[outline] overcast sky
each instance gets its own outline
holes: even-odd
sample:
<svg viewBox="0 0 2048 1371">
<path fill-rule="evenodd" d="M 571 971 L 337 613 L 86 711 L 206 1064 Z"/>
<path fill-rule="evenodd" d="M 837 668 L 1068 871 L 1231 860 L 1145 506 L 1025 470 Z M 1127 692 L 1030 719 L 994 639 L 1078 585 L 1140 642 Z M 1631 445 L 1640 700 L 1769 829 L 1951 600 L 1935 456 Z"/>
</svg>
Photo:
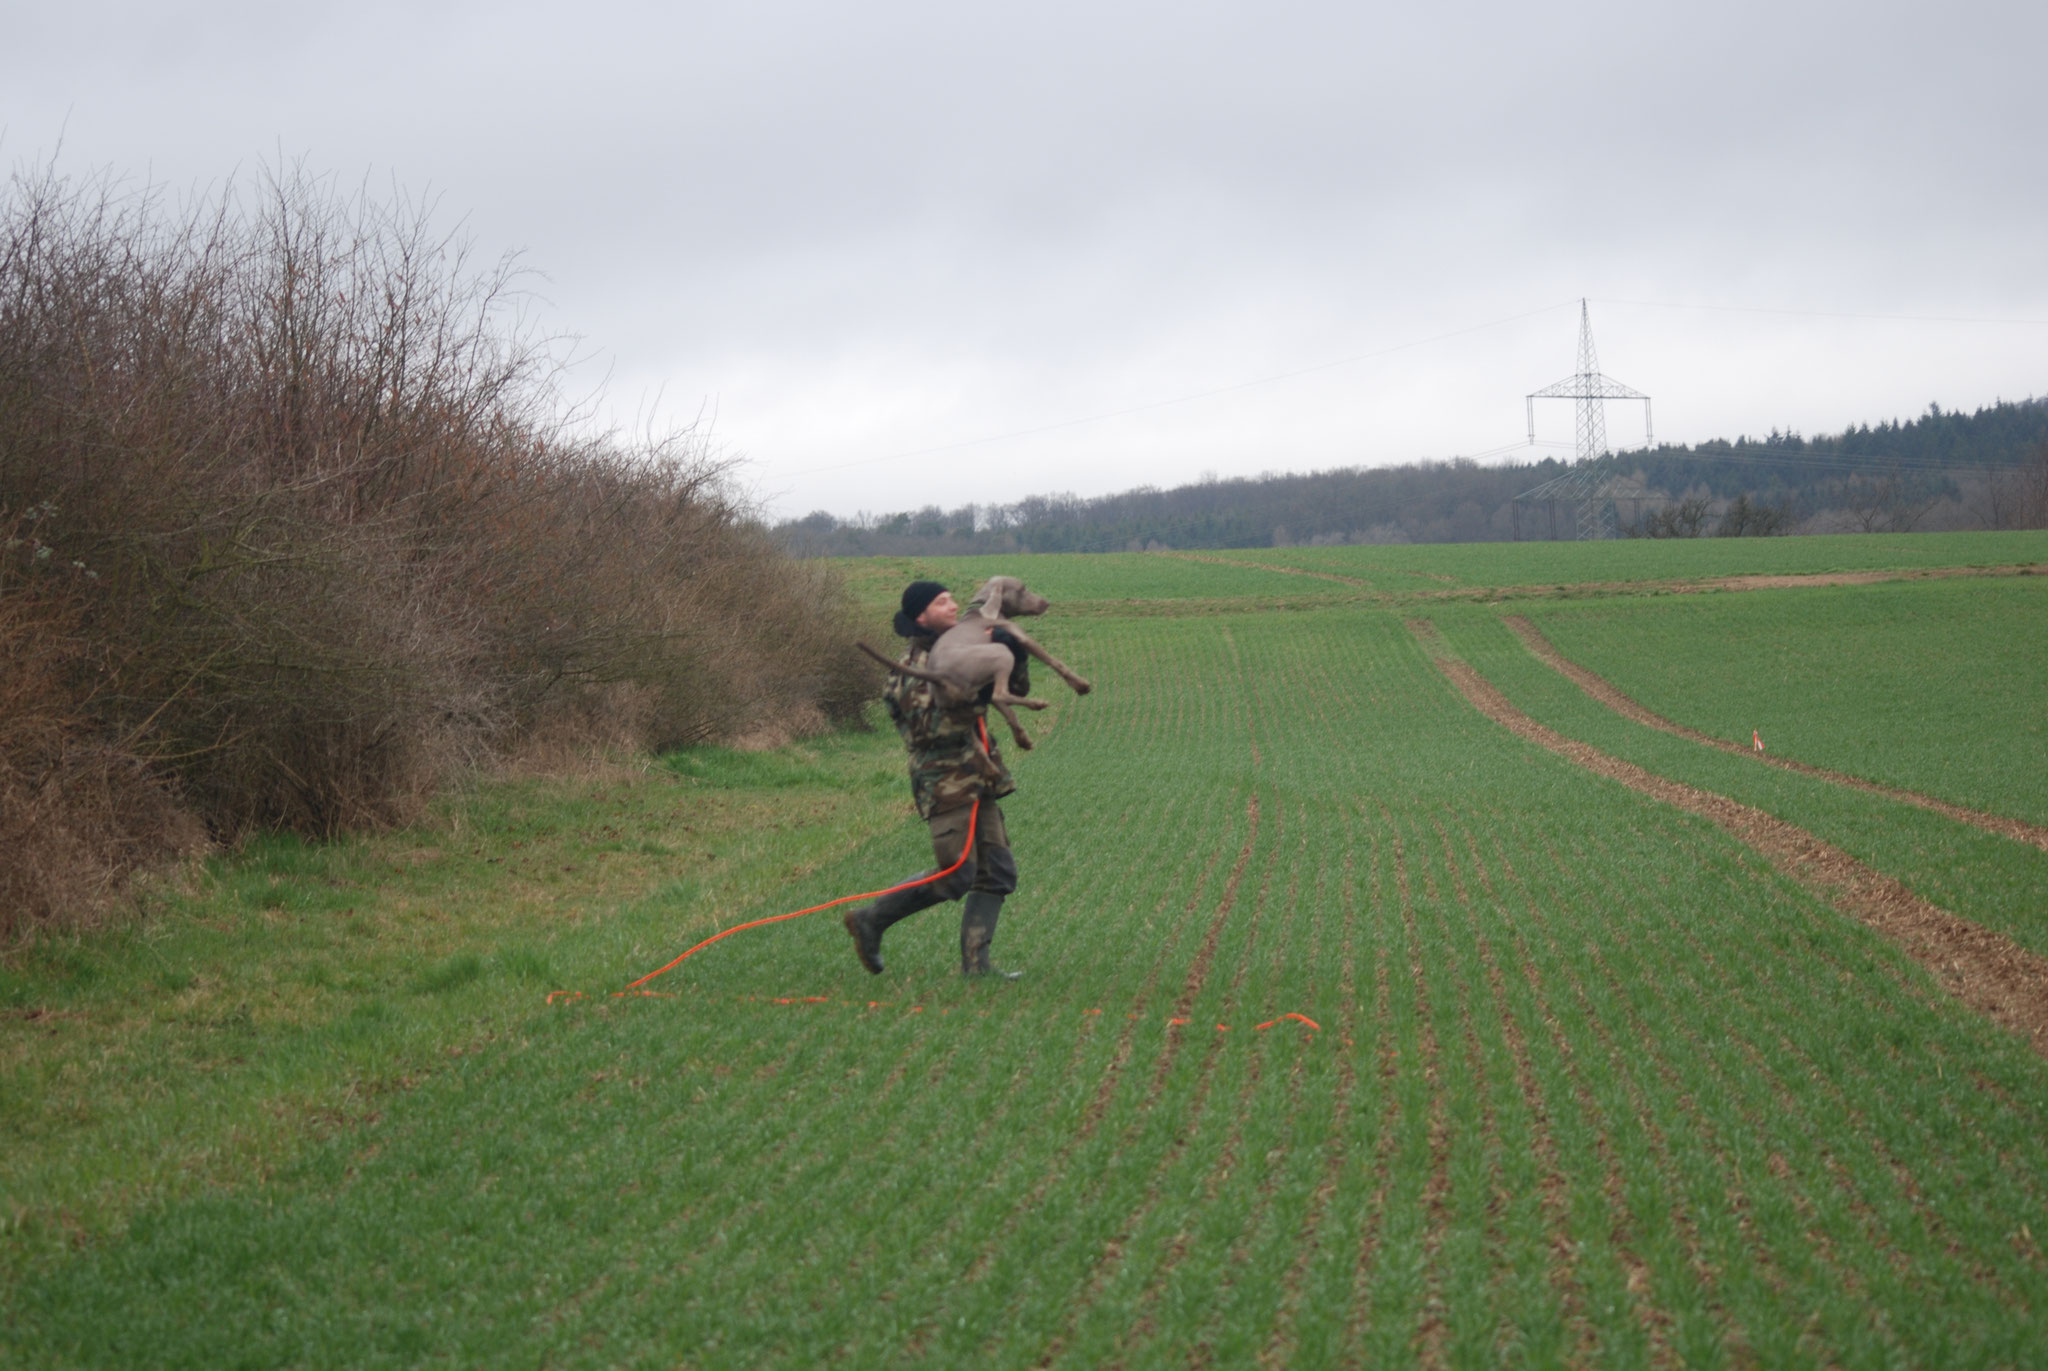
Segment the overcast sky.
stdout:
<svg viewBox="0 0 2048 1371">
<path fill-rule="evenodd" d="M 0 2 L 0 154 L 21 168 L 62 149 L 59 168 L 200 188 L 287 158 L 339 178 L 428 192 L 488 250 L 516 248 L 542 274 L 548 323 L 579 335 L 618 421 L 663 426 L 699 415 L 772 513 L 883 511 L 1249 474 L 1471 454 L 1526 455 L 1523 395 L 1574 371 L 1579 298 L 1588 296 L 1603 371 L 1654 396 L 1657 437 L 1675 441 L 1846 424 L 2048 393 L 2048 111 L 2039 93 L 2048 11 L 2038 0 L 1377 5 L 1352 3 L 728 4 L 140 4 Z M 1569 444 L 1570 403 L 1538 402 L 1538 441 Z M 1641 442 L 1641 407 L 1611 406 L 1607 426 L 1618 447 Z"/>
</svg>

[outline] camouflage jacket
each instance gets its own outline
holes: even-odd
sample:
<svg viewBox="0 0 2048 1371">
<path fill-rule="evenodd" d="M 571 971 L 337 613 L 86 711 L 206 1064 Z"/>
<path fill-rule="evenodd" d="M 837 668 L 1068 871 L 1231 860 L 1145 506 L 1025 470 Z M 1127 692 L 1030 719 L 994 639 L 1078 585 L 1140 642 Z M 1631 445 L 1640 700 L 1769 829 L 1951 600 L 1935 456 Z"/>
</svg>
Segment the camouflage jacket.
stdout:
<svg viewBox="0 0 2048 1371">
<path fill-rule="evenodd" d="M 1017 783 L 1003 765 L 992 735 L 984 752 L 981 741 L 985 725 L 985 702 L 946 706 L 934 684 L 901 674 L 891 674 L 883 695 L 884 703 L 909 753 L 909 771 L 914 803 L 923 819 L 962 806 L 978 798 L 995 800 L 1014 792 Z M 904 662 L 922 666 L 933 641 L 929 638 L 912 639 Z"/>
</svg>

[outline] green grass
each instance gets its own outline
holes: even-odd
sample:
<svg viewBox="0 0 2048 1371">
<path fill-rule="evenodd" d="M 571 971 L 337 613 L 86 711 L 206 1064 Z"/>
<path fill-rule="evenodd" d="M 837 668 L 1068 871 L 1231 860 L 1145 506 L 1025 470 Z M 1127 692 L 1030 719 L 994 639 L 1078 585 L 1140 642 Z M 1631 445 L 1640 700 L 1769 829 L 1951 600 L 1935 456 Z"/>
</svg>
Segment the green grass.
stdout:
<svg viewBox="0 0 2048 1371">
<path fill-rule="evenodd" d="M 1445 578 L 1443 585 L 1564 588 L 1608 583 L 1766 575 L 1807 575 L 1840 572 L 1914 570 L 1944 567 L 1997 567 L 2048 562 L 2048 531 L 1924 534 L 1875 534 L 1743 539 L 1703 538 L 1699 539 L 1408 545 L 1246 550 L 1215 555 L 1374 578 L 1390 574 Z"/>
<path fill-rule="evenodd" d="M 0 1357 L 22 1365 L 996 1366 L 1381 1365 L 2021 1366 L 2033 1356 L 2048 1303 L 2048 1063 L 1943 994 L 1901 952 L 1786 881 L 1715 827 L 1580 771 L 1478 716 L 1441 679 L 1395 612 L 1356 605 L 1282 614 L 1074 615 L 1059 642 L 1096 694 L 1059 700 L 1005 810 L 1023 873 L 997 948 L 1028 977 L 1010 986 L 959 981 L 950 907 L 892 929 L 884 977 L 861 974 L 830 913 L 728 938 L 655 984 L 665 999 L 606 995 L 707 929 L 899 877 L 925 860 L 888 735 L 832 739 L 774 754 L 695 753 L 631 777 L 487 787 L 419 833 L 319 850 L 278 843 L 225 862 L 151 926 L 43 951 L 8 975 L 9 1002 L 87 1018 L 7 1018 L 9 1098 L 32 1100 L 41 1133 L 10 1141 Z M 1525 653 L 1487 609 L 1451 607 L 1442 620 L 1454 643 L 1491 671 Z M 235 1165 L 187 1166 L 228 1124 L 183 1105 L 209 1090 L 252 1125 Z M 311 987 L 295 1028 L 261 991 L 315 960 L 346 990 Z M 1503 685 L 1568 727 L 1594 724 L 1508 671 Z M 121 1107 L 73 1118 L 107 1084 Z M 547 988 L 590 992 L 550 1009 Z"/>
<path fill-rule="evenodd" d="M 150 898 L 148 921 L 89 936 L 45 942 L 0 967 L 0 1183 L 0 1277 L 79 1236 L 116 1228 L 135 1206 L 263 1172 L 306 1140 L 376 1112 L 377 1101 L 463 1049 L 494 1040 L 550 988 L 609 980 L 679 937 L 717 927 L 733 904 L 774 889 L 899 817 L 886 808 L 899 782 L 893 735 L 830 738 L 768 756 L 704 749 L 675 755 L 655 770 L 615 767 L 578 780 L 500 782 L 449 805 L 418 829 L 327 845 L 263 838 Z M 690 778 L 691 771 L 772 774 L 772 793 Z"/>
<path fill-rule="evenodd" d="M 1432 615 L 1454 648 L 1523 711 L 1568 737 L 1584 741 L 1653 772 L 1727 796 L 1796 823 L 1951 912 L 1999 932 L 2041 955 L 2048 956 L 2048 853 L 1908 804 L 1734 755 L 1627 720 L 1593 700 L 1531 653 L 1492 613 L 1461 608 Z"/>
<path fill-rule="evenodd" d="M 1619 600 L 1534 607 L 1530 614 L 1566 657 L 1596 672 L 1649 708 L 1710 735 L 1747 744 L 1754 729 L 1781 755 L 1993 812 L 2048 824 L 2048 576 L 1981 581 L 1932 581 L 1758 592 L 1667 601 Z"/>
<path fill-rule="evenodd" d="M 1055 602 L 1052 631 L 1067 617 L 1131 617 L 1323 608 L 1369 601 L 1433 600 L 1496 591 L 1524 598 L 1608 596 L 1646 582 L 1689 582 L 1738 576 L 1910 571 L 1952 567 L 1997 568 L 2048 563 L 2048 532 L 2002 532 L 1925 535 L 1862 535 L 1753 539 L 1628 540 L 1599 543 L 1545 542 L 1220 550 L 1183 553 L 1054 554 L 953 557 L 838 559 L 864 620 L 883 634 L 903 586 L 914 579 L 939 579 L 963 597 L 993 573 L 1016 574 Z"/>
<path fill-rule="evenodd" d="M 1130 553 L 1011 555 L 984 557 L 882 558 L 839 559 L 863 613 L 884 621 L 896 611 L 903 586 L 916 579 L 935 579 L 949 586 L 963 603 L 979 583 L 995 574 L 1016 575 L 1056 606 L 1045 622 L 1057 632 L 1061 617 L 1080 611 L 1109 612 L 1118 616 L 1154 612 L 1192 601 L 1244 601 L 1263 597 L 1327 601 L 1357 597 L 1343 585 L 1250 567 L 1222 565 L 1171 555 Z M 1204 552 L 1195 555 L 1205 558 L 1226 556 Z"/>
</svg>

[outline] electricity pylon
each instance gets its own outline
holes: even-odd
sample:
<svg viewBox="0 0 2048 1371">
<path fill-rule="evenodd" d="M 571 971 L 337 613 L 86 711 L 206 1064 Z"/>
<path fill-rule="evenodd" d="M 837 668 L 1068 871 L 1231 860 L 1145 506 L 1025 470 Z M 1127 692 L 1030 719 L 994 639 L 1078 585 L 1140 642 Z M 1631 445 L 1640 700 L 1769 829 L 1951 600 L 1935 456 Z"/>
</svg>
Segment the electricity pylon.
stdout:
<svg viewBox="0 0 2048 1371">
<path fill-rule="evenodd" d="M 1653 445 L 1649 396 L 1599 372 L 1586 301 L 1582 299 L 1577 374 L 1526 395 L 1529 443 L 1535 444 L 1534 400 L 1538 398 L 1568 398 L 1577 401 L 1576 469 L 1515 498 L 1518 503 L 1565 501 L 1575 507 L 1578 539 L 1606 538 L 1615 534 L 1613 502 L 1605 488 L 1613 478 L 1596 467 L 1597 460 L 1608 453 L 1603 406 L 1608 399 L 1641 399 L 1645 406 L 1645 447 Z"/>
</svg>

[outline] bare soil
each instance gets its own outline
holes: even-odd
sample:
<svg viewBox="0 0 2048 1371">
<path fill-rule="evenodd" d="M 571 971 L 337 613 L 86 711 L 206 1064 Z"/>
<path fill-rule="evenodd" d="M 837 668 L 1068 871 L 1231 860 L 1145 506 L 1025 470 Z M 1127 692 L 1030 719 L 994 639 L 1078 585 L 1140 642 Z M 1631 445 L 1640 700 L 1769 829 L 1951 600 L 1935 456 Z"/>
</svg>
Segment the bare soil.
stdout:
<svg viewBox="0 0 2048 1371">
<path fill-rule="evenodd" d="M 1364 578 L 1271 563 L 1203 555 L 1197 552 L 1163 551 L 1156 555 L 1194 562 L 1303 577 L 1349 586 L 1374 602 L 1393 603 L 1440 600 L 1492 602 L 1521 599 L 1588 598 L 1623 595 L 1675 594 L 1871 584 L 1893 581 L 2048 575 L 2048 562 L 1997 566 L 1920 568 L 1814 573 L 1487 586 L 1456 586 L 1454 577 L 1412 570 L 1404 573 L 1454 585 L 1442 590 L 1382 590 Z M 1092 616 L 1194 612 L 1192 605 L 1221 606 L 1222 600 L 1164 601 L 1091 602 L 1065 610 Z"/>
<path fill-rule="evenodd" d="M 1780 870 L 1826 898 L 1834 907 L 1894 940 L 1931 972 L 1935 980 L 1967 1005 L 2024 1037 L 2037 1053 L 2048 1057 L 2048 961 L 1994 932 L 1958 918 L 1798 826 L 1715 793 L 1667 779 L 1555 732 L 1521 712 L 1469 665 L 1449 655 L 1447 647 L 1427 620 L 1408 623 L 1441 671 L 1479 711 L 1511 731 L 1591 771 L 1684 810 L 1706 817 L 1767 857 Z"/>
<path fill-rule="evenodd" d="M 1068 1306 L 1063 1324 L 1035 1365 L 1043 1368 L 1055 1364 L 1071 1342 L 1084 1315 L 1098 1303 L 1125 1260 L 1132 1239 L 1164 1194 L 1165 1180 L 1198 1132 L 1216 1077 L 1215 1067 L 1224 1035 L 1211 1033 L 1180 1131 L 1153 1166 L 1152 1179 L 1137 1204 L 1099 1254 L 1083 1288 Z M 1165 1081 L 1180 1046 L 1192 1001 L 1206 980 L 1224 924 L 1235 905 L 1241 881 L 1256 844 L 1260 809 L 1256 794 L 1248 800 L 1248 834 L 1225 885 L 1217 911 L 1176 1003 L 1149 1093 L 1125 1133 L 1126 1146 L 1164 1094 Z M 1176 1237 L 1138 1297 L 1138 1311 L 1119 1346 L 1124 1349 L 1150 1336 L 1157 1326 L 1152 1312 L 1172 1273 L 1187 1255 L 1187 1234 Z M 1222 1155 L 1227 1163 L 1240 1133 L 1243 1100 Z"/>
<path fill-rule="evenodd" d="M 1703 589 L 1746 590 L 1814 586 L 1858 585 L 1897 580 L 1915 580 L 2048 574 L 2048 564 L 2035 563 L 1995 567 L 1952 567 L 1781 575 L 1754 575 L 1719 578 L 1695 583 Z"/>
<path fill-rule="evenodd" d="M 1878 783 L 1765 752 L 1761 754 L 1734 741 L 1716 738 L 1665 718 L 1637 702 L 1598 675 L 1566 659 L 1529 619 L 1521 615 L 1508 615 L 1504 620 L 1538 658 L 1570 679 L 1594 699 L 1635 722 L 1727 752 L 1940 813 L 1949 818 L 2048 851 L 2048 828 L 2010 817 L 1970 809 L 1915 792 Z"/>
<path fill-rule="evenodd" d="M 1268 563 L 1200 555 L 1192 552 L 1167 552 L 1162 554 L 1182 560 L 1236 568 L 1246 568 L 1323 580 L 1369 589 L 1372 584 L 1365 579 Z"/>
</svg>

